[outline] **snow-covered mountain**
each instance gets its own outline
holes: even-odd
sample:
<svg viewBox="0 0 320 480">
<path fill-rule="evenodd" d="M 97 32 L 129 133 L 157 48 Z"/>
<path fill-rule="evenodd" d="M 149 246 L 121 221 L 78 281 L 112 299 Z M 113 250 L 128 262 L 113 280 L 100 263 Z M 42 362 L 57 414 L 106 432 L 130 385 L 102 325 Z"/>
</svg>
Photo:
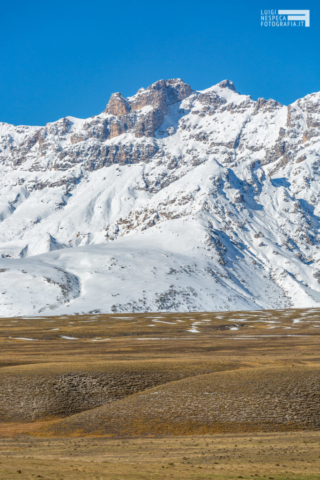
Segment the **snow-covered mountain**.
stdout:
<svg viewBox="0 0 320 480">
<path fill-rule="evenodd" d="M 194 91 L 180 79 L 157 82 L 126 99 L 119 93 L 113 94 L 104 112 L 85 120 L 68 117 L 42 127 L 14 126 L 0 123 L 0 316 L 27 315 L 48 315 L 99 312 L 226 310 L 320 306 L 320 183 L 320 93 L 311 94 L 286 107 L 273 100 L 253 99 L 237 92 L 232 82 L 224 81 L 204 91 Z"/>
</svg>

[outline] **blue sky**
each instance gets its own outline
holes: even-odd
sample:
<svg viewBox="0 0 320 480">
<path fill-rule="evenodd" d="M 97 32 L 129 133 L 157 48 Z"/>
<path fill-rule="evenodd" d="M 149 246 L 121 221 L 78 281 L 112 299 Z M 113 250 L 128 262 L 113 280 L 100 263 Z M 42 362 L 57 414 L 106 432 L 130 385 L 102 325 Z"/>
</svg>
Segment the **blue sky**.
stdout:
<svg viewBox="0 0 320 480">
<path fill-rule="evenodd" d="M 204 89 L 226 78 L 232 80 L 240 93 L 249 94 L 255 99 L 259 97 L 274 98 L 282 103 L 287 104 L 314 91 L 320 91 L 320 1 L 291 0 L 217 1 L 164 0 L 160 2 L 92 0 L 57 0 L 53 2 L 17 0 L 13 2 L 2 2 L 0 36 L 0 121 L 16 124 L 42 125 L 68 115 L 84 118 L 100 113 L 104 109 L 111 92 L 120 91 L 125 97 L 134 94 L 139 88 L 147 86 L 159 79 L 180 77 L 195 89 Z M 260 9 L 310 9 L 310 28 L 261 28 L 260 23 Z"/>
</svg>

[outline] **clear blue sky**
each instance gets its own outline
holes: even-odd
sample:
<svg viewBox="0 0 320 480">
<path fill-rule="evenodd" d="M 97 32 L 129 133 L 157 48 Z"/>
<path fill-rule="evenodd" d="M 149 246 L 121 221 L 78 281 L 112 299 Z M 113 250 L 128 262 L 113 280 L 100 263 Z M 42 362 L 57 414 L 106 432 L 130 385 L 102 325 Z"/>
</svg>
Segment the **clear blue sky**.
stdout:
<svg viewBox="0 0 320 480">
<path fill-rule="evenodd" d="M 16 124 L 42 125 L 68 115 L 84 118 L 100 113 L 104 109 L 111 92 L 119 91 L 128 96 L 159 79 L 180 77 L 195 89 L 204 89 L 226 78 L 231 79 L 241 93 L 249 94 L 255 99 L 259 97 L 274 98 L 282 103 L 287 104 L 314 91 L 320 91 L 320 2 L 300 0 L 204 1 L 177 0 L 147 1 L 72 0 L 38 1 L 17 0 L 13 2 L 2 2 L 0 19 L 0 121 Z M 260 9 L 310 9 L 311 28 L 260 28 Z"/>
</svg>

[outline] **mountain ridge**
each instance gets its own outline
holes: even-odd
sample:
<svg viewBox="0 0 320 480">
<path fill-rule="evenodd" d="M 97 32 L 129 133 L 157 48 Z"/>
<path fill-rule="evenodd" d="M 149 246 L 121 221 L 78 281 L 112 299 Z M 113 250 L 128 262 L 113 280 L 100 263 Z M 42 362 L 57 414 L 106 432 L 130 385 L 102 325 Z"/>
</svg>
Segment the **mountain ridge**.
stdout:
<svg viewBox="0 0 320 480">
<path fill-rule="evenodd" d="M 320 93 L 310 94 L 286 107 L 273 100 L 257 99 L 238 93 L 232 82 L 225 80 L 203 91 L 195 91 L 179 78 L 159 81 L 127 98 L 118 93 L 112 94 L 105 110 L 100 114 L 84 120 L 67 117 L 42 127 L 12 126 L 0 122 L 0 308 L 3 316 L 100 312 L 226 310 L 320 306 L 319 234 Z"/>
</svg>

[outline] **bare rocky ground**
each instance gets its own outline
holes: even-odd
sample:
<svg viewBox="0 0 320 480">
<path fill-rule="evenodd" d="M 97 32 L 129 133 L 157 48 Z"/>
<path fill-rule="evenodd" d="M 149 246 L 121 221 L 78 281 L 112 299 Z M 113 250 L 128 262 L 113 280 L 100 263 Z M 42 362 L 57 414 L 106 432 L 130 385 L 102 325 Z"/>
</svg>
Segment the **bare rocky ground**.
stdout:
<svg viewBox="0 0 320 480">
<path fill-rule="evenodd" d="M 316 309 L 302 310 L 293 309 L 280 311 L 168 314 L 94 315 L 86 316 L 0 319 L 0 478 L 90 479 L 187 478 L 235 479 L 256 477 L 278 479 L 318 479 L 320 468 L 320 366 L 319 339 L 320 311 Z"/>
</svg>

